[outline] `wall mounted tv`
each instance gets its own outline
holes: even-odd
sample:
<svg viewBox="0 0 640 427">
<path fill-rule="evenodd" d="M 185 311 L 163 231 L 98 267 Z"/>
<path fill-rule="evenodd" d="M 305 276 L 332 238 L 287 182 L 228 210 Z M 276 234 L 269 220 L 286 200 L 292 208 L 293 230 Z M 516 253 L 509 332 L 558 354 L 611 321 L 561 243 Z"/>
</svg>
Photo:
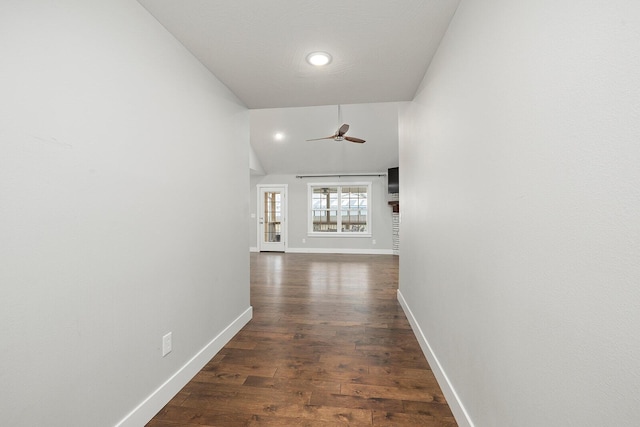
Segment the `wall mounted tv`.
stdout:
<svg viewBox="0 0 640 427">
<path fill-rule="evenodd" d="M 387 177 L 388 179 L 388 193 L 391 194 L 395 193 L 399 193 L 399 167 L 395 167 L 393 168 L 389 168 Z"/>
</svg>

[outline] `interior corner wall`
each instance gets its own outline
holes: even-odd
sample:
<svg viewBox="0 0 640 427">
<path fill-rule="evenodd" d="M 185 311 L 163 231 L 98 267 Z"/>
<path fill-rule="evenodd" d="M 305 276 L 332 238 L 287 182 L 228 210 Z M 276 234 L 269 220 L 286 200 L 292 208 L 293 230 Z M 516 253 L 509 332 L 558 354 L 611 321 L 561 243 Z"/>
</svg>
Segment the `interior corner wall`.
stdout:
<svg viewBox="0 0 640 427">
<path fill-rule="evenodd" d="M 252 146 L 250 144 L 249 149 L 249 168 L 252 175 L 258 175 L 256 176 L 264 175 L 265 173 L 264 169 L 261 163 Z"/>
<path fill-rule="evenodd" d="M 460 409 L 456 414 L 460 425 L 495 426 L 631 426 L 640 423 L 640 333 L 640 261 L 640 6 L 639 2 L 616 0 L 605 2 L 523 0 L 516 2 L 504 0 L 462 1 L 413 102 L 403 110 L 400 125 L 401 215 L 400 295 L 407 302 L 419 336 L 436 358 Z"/>
<path fill-rule="evenodd" d="M 0 406 L 3 426 L 113 426 L 152 394 L 250 307 L 248 242 L 243 233 L 248 207 L 249 122 L 247 108 L 134 0 L 63 0 L 54 2 L 25 0 L 0 2 L 0 290 L 0 382 L 4 391 Z M 161 352 L 162 335 L 172 331 L 173 351 L 163 358 Z"/>
<path fill-rule="evenodd" d="M 348 177 L 323 177 L 298 179 L 295 175 L 281 174 L 274 174 L 262 176 L 251 176 L 250 210 L 257 216 L 250 219 L 251 240 L 250 247 L 254 250 L 258 249 L 257 230 L 259 214 L 256 185 L 269 185 L 286 184 L 288 189 L 288 236 L 286 244 L 286 252 L 313 253 L 349 253 L 372 254 L 393 254 L 392 208 L 388 205 L 387 182 L 386 176 Z M 371 182 L 372 233 L 371 237 L 326 237 L 308 236 L 308 183 L 316 182 Z"/>
</svg>

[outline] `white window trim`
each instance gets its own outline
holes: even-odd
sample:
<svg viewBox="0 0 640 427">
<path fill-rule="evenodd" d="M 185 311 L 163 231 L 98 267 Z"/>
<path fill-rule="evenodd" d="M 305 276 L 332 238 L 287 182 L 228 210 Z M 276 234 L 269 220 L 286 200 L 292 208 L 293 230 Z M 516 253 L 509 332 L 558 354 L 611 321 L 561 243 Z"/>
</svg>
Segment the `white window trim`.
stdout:
<svg viewBox="0 0 640 427">
<path fill-rule="evenodd" d="M 372 181 L 365 182 L 321 182 L 307 183 L 308 190 L 307 207 L 307 216 L 308 220 L 307 235 L 308 237 L 353 238 L 368 238 L 372 237 L 372 211 L 373 207 L 372 198 Z M 313 232 L 313 211 L 312 207 L 313 195 L 312 190 L 316 187 L 344 187 L 347 186 L 367 186 L 367 232 L 345 232 L 341 231 L 341 227 L 338 227 L 336 232 Z M 341 217 L 338 213 L 337 218 Z"/>
</svg>

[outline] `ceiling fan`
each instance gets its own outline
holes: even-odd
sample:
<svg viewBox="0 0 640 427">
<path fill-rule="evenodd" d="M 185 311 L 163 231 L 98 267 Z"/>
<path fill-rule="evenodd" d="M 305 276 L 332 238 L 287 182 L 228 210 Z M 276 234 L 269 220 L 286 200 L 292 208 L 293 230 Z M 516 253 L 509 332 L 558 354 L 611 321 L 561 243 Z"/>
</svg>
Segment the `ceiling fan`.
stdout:
<svg viewBox="0 0 640 427">
<path fill-rule="evenodd" d="M 367 142 L 363 139 L 347 136 L 345 135 L 349 128 L 349 124 L 342 124 L 335 133 L 334 135 L 321 138 L 311 139 L 306 140 L 309 141 L 314 141 L 328 139 L 332 139 L 336 141 L 341 141 L 346 140 L 355 143 L 362 143 Z M 340 124 L 340 105 L 338 105 L 338 121 Z"/>
</svg>

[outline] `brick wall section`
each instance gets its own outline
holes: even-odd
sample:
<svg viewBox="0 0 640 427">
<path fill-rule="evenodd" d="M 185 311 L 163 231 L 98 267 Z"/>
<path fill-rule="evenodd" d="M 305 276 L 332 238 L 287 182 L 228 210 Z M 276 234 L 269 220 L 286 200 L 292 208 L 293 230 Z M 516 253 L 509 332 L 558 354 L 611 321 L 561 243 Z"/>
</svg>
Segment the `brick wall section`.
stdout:
<svg viewBox="0 0 640 427">
<path fill-rule="evenodd" d="M 394 255 L 399 255 L 400 239 L 399 231 L 400 229 L 400 214 L 397 212 L 392 212 L 392 234 L 393 232 L 392 241 L 392 247 Z M 389 195 L 389 201 L 399 201 L 399 193 L 393 193 Z"/>
</svg>

